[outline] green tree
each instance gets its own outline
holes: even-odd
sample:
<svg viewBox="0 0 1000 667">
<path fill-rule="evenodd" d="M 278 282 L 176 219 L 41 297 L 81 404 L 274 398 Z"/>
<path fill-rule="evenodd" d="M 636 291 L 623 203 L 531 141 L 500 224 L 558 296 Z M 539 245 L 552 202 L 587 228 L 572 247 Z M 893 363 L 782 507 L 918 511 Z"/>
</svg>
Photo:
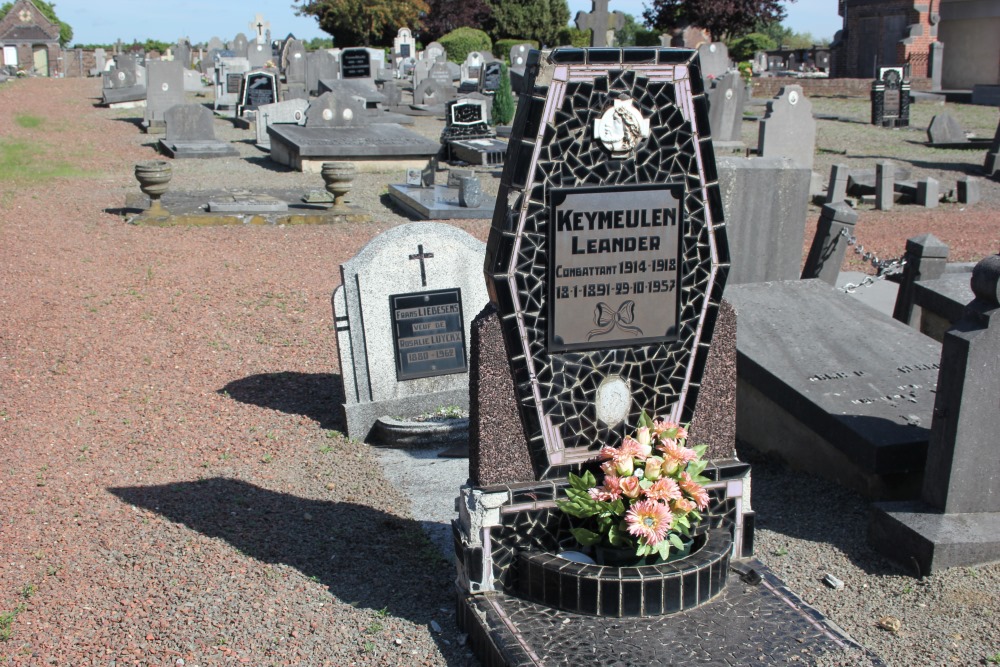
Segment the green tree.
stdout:
<svg viewBox="0 0 1000 667">
<path fill-rule="evenodd" d="M 777 48 L 776 44 L 772 38 L 765 34 L 754 32 L 730 41 L 727 45 L 729 49 L 730 57 L 737 61 L 751 60 L 757 51 L 765 51 Z"/>
<path fill-rule="evenodd" d="M 570 14 L 567 0 L 487 0 L 492 12 L 485 29 L 495 41 L 504 38 L 522 38 L 534 40 L 545 46 L 557 45 L 560 33 L 569 23 Z"/>
<path fill-rule="evenodd" d="M 763 23 L 769 24 L 783 20 L 786 15 L 782 2 L 794 2 L 795 0 L 652 0 L 652 5 L 646 8 L 643 15 L 647 25 L 660 30 L 667 30 L 690 25 L 698 26 L 709 31 L 714 39 L 719 40 L 736 37 L 750 32 Z"/>
<path fill-rule="evenodd" d="M 65 47 L 69 44 L 73 36 L 73 31 L 70 25 L 58 19 L 54 8 L 56 4 L 46 2 L 43 0 L 32 0 L 34 4 L 42 14 L 60 28 L 59 40 L 60 46 Z M 0 21 L 9 12 L 13 5 L 13 2 L 5 2 L 0 8 Z"/>
<path fill-rule="evenodd" d="M 816 40 L 811 33 L 798 33 L 778 22 L 771 23 L 758 26 L 756 32 L 765 35 L 771 39 L 775 44 L 773 48 L 796 49 L 810 48 L 815 45 L 827 45 L 828 40 Z"/>
<path fill-rule="evenodd" d="M 334 37 L 335 44 L 339 47 L 363 45 L 369 46 L 395 34 L 401 26 L 418 30 L 420 15 L 429 11 L 429 7 L 424 0 L 294 0 L 297 4 L 293 6 L 297 15 L 315 17 L 321 29 Z"/>
<path fill-rule="evenodd" d="M 492 106 L 492 118 L 495 125 L 509 125 L 513 118 L 514 114 L 514 104 L 511 89 L 511 83 L 508 68 L 506 64 L 501 64 L 501 76 L 498 88 L 494 95 Z"/>
<path fill-rule="evenodd" d="M 483 51 L 490 52 L 492 48 L 492 42 L 486 33 L 475 28 L 463 27 L 454 30 L 442 36 L 437 40 L 445 50 L 449 60 L 456 63 L 462 63 L 470 52 L 477 51 Z"/>
</svg>

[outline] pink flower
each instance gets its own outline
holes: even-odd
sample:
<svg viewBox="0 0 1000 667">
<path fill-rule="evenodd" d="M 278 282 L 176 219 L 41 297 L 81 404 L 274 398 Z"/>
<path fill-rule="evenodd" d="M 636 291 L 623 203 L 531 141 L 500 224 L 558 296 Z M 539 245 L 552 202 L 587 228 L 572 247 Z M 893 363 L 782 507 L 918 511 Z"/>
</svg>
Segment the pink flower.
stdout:
<svg viewBox="0 0 1000 667">
<path fill-rule="evenodd" d="M 595 500 L 609 502 L 619 499 L 622 493 L 621 484 L 621 478 L 613 475 L 606 475 L 603 481 L 603 486 L 590 488 L 588 491 L 589 495 Z"/>
<path fill-rule="evenodd" d="M 698 454 L 693 450 L 682 445 L 676 440 L 671 438 L 662 439 L 657 447 L 658 450 L 664 453 L 664 458 L 674 460 L 684 464 L 698 458 Z"/>
<path fill-rule="evenodd" d="M 644 500 L 633 504 L 625 516 L 628 524 L 628 532 L 632 535 L 644 540 L 646 544 L 651 546 L 655 545 L 665 538 L 673 523 L 674 517 L 666 506 L 658 502 L 650 500 Z"/>
<path fill-rule="evenodd" d="M 674 514 L 684 516 L 696 508 L 695 503 L 685 498 L 677 498 L 679 499 L 672 500 L 670 504 Z"/>
<path fill-rule="evenodd" d="M 632 476 L 631 476 L 621 478 L 620 484 L 622 496 L 623 495 L 631 499 L 637 499 L 642 493 L 642 489 L 639 483 L 639 478 Z"/>
<path fill-rule="evenodd" d="M 687 439 L 687 434 L 686 429 L 678 424 L 668 420 L 654 420 L 653 429 L 656 435 L 661 438 L 682 439 Z"/>
<path fill-rule="evenodd" d="M 673 479 L 667 478 L 661 478 L 655 482 L 651 487 L 646 490 L 646 496 L 651 499 L 668 501 L 678 499 L 682 497 L 681 491 L 678 485 Z"/>
<path fill-rule="evenodd" d="M 649 427 L 644 426 L 637 428 L 636 439 L 641 445 L 646 446 L 650 446 L 652 438 L 652 433 Z"/>
<path fill-rule="evenodd" d="M 643 445 L 636 439 L 626 436 L 619 450 L 622 454 L 638 458 L 643 460 L 649 456 L 652 452 L 652 446 L 649 444 Z"/>
<path fill-rule="evenodd" d="M 605 476 L 617 476 L 617 472 L 615 464 L 613 460 L 609 460 L 601 464 L 601 469 Z"/>
<path fill-rule="evenodd" d="M 662 469 L 664 461 L 661 457 L 655 456 L 651 456 L 646 459 L 644 466 L 644 479 L 655 482 L 657 480 L 662 476 Z"/>
<path fill-rule="evenodd" d="M 706 509 L 709 502 L 709 497 L 706 490 L 701 485 L 694 481 L 687 472 L 682 472 L 678 481 L 680 487 L 695 503 L 700 510 Z"/>
</svg>

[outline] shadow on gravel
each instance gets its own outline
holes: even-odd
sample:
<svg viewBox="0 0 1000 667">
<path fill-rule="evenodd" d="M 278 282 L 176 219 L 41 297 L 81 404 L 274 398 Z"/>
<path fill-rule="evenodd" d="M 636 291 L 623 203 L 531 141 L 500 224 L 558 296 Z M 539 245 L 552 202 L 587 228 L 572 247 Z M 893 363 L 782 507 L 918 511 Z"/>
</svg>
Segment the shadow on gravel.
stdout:
<svg viewBox="0 0 1000 667">
<path fill-rule="evenodd" d="M 291 414 L 303 415 L 315 421 L 324 429 L 344 430 L 338 407 L 343 401 L 342 389 L 343 385 L 340 375 L 325 373 L 276 372 L 249 376 L 226 384 L 218 393 L 243 403 L 255 405 Z"/>
<path fill-rule="evenodd" d="M 932 170 L 951 172 L 955 172 L 972 176 L 983 177 L 983 167 L 981 161 L 977 162 L 960 163 L 950 162 L 937 162 L 931 161 L 910 159 L 902 157 L 893 157 L 891 160 L 895 162 L 908 163 L 915 167 Z M 881 160 L 885 159 L 884 156 L 870 155 L 858 155 L 851 158 Z M 910 142 L 920 146 L 925 146 L 925 144 L 918 142 Z M 970 160 L 973 158 L 970 153 Z"/>
<path fill-rule="evenodd" d="M 841 551 L 857 566 L 869 575 L 886 575 L 913 574 L 878 554 L 867 542 L 867 531 L 870 503 L 859 495 L 834 483 L 791 468 L 774 457 L 763 454 L 743 443 L 737 442 L 737 456 L 752 466 L 752 485 L 751 502 L 755 515 L 755 528 L 767 530 L 794 538 L 832 545 Z"/>
<path fill-rule="evenodd" d="M 268 155 L 254 156 L 243 158 L 248 162 L 260 168 L 270 171 L 282 173 L 293 172 L 294 170 L 288 166 L 282 165 L 274 161 Z M 317 174 L 317 182 L 322 183 Z"/>
<path fill-rule="evenodd" d="M 156 486 L 108 488 L 110 492 L 128 504 L 151 510 L 207 536 L 222 539 L 243 554 L 265 563 L 285 564 L 326 586 L 342 602 L 375 610 L 387 608 L 391 615 L 428 627 L 433 617 L 441 619 L 441 609 L 454 606 L 453 585 L 454 572 L 417 522 L 354 503 L 322 501 L 276 492 L 237 479 L 214 478 Z M 442 653 L 447 656 L 454 652 L 442 645 Z M 436 641 L 443 641 L 432 631 Z"/>
</svg>

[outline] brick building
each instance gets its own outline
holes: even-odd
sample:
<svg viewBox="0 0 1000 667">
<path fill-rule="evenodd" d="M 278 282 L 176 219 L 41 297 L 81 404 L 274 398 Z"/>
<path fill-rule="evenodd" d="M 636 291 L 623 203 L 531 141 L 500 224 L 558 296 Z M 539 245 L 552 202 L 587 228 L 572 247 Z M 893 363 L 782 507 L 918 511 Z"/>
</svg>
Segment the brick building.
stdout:
<svg viewBox="0 0 1000 667">
<path fill-rule="evenodd" d="M 44 16 L 30 0 L 15 0 L 11 8 L 0 22 L 0 65 L 14 66 L 22 70 L 34 69 L 37 74 L 43 76 L 62 76 L 61 51 L 59 41 L 60 27 Z"/>
<path fill-rule="evenodd" d="M 931 43 L 937 42 L 940 0 L 839 0 L 838 12 L 843 18 L 843 28 L 835 38 L 833 48 L 832 75 L 836 77 L 857 78 L 874 78 L 877 68 L 909 65 L 911 78 L 931 77 Z"/>
</svg>

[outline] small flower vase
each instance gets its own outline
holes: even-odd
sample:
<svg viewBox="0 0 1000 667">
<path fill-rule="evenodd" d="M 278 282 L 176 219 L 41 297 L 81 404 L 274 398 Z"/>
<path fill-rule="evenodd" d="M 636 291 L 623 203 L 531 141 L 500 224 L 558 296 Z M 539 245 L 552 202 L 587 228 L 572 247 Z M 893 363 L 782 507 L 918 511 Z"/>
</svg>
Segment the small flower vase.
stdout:
<svg viewBox="0 0 1000 667">
<path fill-rule="evenodd" d="M 155 215 L 159 215 L 165 213 L 159 198 L 167 191 L 172 175 L 172 168 L 170 163 L 158 160 L 143 162 L 136 164 L 134 170 L 135 177 L 139 182 L 141 191 L 149 197 L 151 202 L 149 212 Z"/>
<path fill-rule="evenodd" d="M 357 166 L 350 162 L 327 162 L 322 164 L 321 173 L 326 189 L 334 198 L 333 209 L 341 209 L 346 208 L 345 198 L 352 188 L 353 181 L 358 172 Z"/>
</svg>

